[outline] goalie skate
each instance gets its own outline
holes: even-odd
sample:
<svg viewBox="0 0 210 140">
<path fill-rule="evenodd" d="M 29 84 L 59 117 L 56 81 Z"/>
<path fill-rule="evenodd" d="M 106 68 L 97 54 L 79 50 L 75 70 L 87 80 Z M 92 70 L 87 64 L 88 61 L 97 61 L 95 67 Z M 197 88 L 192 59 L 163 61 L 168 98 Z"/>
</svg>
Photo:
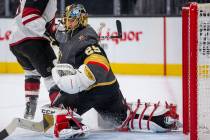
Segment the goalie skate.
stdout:
<svg viewBox="0 0 210 140">
<path fill-rule="evenodd" d="M 82 119 L 80 115 L 77 114 L 71 110 L 68 110 L 54 107 L 50 107 L 50 105 L 44 105 L 46 106 L 42 107 L 42 112 L 45 119 L 47 115 L 48 116 L 51 115 L 53 120 L 51 121 L 54 122 L 54 126 L 49 129 L 46 130 L 44 134 L 48 137 L 52 137 L 60 140 L 71 139 L 80 138 L 84 138 L 88 137 L 89 133 L 89 128 L 85 125 L 82 123 Z"/>
</svg>

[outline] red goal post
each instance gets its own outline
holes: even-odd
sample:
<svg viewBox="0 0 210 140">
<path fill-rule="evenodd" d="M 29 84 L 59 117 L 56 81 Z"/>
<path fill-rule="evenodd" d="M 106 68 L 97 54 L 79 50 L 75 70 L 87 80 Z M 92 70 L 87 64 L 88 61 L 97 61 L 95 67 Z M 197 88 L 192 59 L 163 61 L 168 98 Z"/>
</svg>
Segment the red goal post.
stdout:
<svg viewBox="0 0 210 140">
<path fill-rule="evenodd" d="M 205 4 L 190 3 L 188 6 L 182 8 L 182 42 L 183 76 L 183 130 L 184 134 L 190 134 L 190 140 L 210 140 L 210 4 L 207 3 Z"/>
</svg>

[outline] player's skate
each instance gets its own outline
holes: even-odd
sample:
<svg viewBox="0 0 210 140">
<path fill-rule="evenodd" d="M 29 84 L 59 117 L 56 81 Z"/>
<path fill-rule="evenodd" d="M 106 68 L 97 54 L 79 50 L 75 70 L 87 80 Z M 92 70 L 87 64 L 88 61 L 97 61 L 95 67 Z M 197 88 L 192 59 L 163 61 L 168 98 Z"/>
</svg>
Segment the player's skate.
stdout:
<svg viewBox="0 0 210 140">
<path fill-rule="evenodd" d="M 140 103 L 140 100 L 137 101 L 139 102 L 132 104 L 131 103 L 128 107 L 129 111 L 128 115 L 126 119 L 123 123 L 118 129 L 118 130 L 123 131 L 141 131 L 160 132 L 165 132 L 173 130 L 176 130 L 181 127 L 181 123 L 179 121 L 179 116 L 176 111 L 176 107 L 175 105 L 166 103 L 165 105 L 161 105 L 159 102 L 156 104 L 144 103 Z"/>
<path fill-rule="evenodd" d="M 36 110 L 38 97 L 36 96 L 28 96 L 30 97 L 26 97 L 26 106 L 24 116 L 25 119 L 29 119 L 30 120 L 34 119 L 35 114 Z"/>
<path fill-rule="evenodd" d="M 44 116 L 44 118 L 49 115 L 53 116 L 53 118 L 54 126 L 45 132 L 45 135 L 50 137 L 54 136 L 53 137 L 61 140 L 77 138 L 84 138 L 88 136 L 89 135 L 89 131 L 88 127 L 81 122 L 82 120 L 81 116 L 72 111 L 67 111 L 69 110 L 53 107 L 48 106 L 50 105 L 46 105 L 42 108 L 42 112 Z"/>
</svg>

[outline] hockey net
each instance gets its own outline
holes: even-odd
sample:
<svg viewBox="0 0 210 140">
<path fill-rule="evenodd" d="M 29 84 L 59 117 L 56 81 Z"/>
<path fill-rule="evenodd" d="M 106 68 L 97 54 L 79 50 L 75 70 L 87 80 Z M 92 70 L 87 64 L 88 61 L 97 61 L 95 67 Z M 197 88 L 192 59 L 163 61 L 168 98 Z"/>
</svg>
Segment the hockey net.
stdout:
<svg viewBox="0 0 210 140">
<path fill-rule="evenodd" d="M 183 132 L 190 135 L 190 140 L 210 140 L 210 4 L 202 4 L 192 3 L 188 5 L 190 6 L 183 7 L 182 12 L 182 30 L 183 30 L 182 34 L 183 38 L 182 37 L 183 47 L 183 86 Z"/>
</svg>

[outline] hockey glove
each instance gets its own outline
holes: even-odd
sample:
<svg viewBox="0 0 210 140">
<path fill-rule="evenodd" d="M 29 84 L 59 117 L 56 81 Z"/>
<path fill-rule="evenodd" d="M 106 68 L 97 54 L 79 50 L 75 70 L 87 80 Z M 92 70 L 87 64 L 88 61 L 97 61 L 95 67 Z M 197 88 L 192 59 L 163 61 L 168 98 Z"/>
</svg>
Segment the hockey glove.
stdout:
<svg viewBox="0 0 210 140">
<path fill-rule="evenodd" d="M 87 89 L 91 86 L 96 82 L 96 80 L 93 74 L 87 65 L 84 64 L 79 67 L 79 69 L 74 69 L 72 65 L 68 64 L 57 64 L 52 70 L 52 76 L 55 82 L 61 90 L 67 93 L 71 94 L 75 94 L 82 91 Z"/>
</svg>

